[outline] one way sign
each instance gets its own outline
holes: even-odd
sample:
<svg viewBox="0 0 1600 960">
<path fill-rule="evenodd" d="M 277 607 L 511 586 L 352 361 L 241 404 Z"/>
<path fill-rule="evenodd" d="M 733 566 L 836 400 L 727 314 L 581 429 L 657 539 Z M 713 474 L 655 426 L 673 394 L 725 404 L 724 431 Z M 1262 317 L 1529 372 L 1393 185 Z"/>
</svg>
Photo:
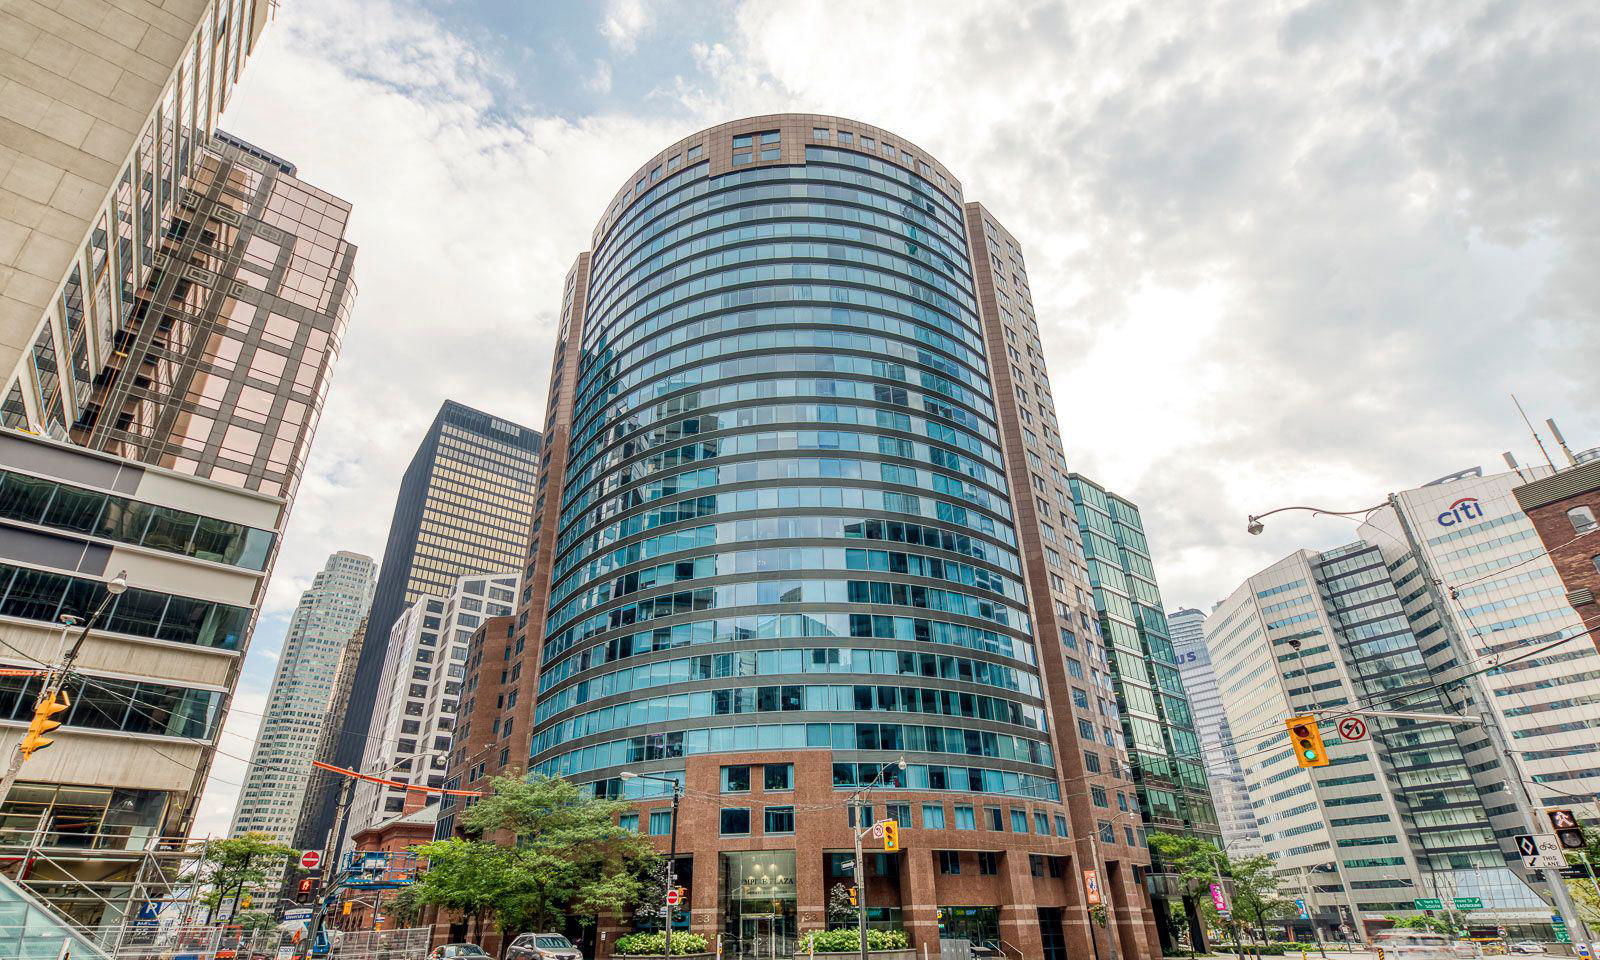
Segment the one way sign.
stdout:
<svg viewBox="0 0 1600 960">
<path fill-rule="evenodd" d="M 1558 840 L 1555 835 L 1516 835 L 1514 841 L 1518 852 L 1527 868 L 1532 869 L 1559 869 L 1567 865 Z"/>
</svg>

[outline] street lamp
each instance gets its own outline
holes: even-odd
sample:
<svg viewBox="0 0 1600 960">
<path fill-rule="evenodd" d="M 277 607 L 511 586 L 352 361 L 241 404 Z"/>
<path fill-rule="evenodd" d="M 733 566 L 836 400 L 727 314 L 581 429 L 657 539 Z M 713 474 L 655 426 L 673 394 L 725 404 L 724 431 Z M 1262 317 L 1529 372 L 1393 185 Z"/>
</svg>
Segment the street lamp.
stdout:
<svg viewBox="0 0 1600 960">
<path fill-rule="evenodd" d="M 676 778 L 665 777 L 657 775 L 624 770 L 620 774 L 621 780 L 647 779 L 670 784 L 672 788 L 672 819 L 669 846 L 669 862 L 666 869 L 666 885 L 669 891 L 676 885 L 676 844 L 682 783 Z M 673 929 L 676 917 L 676 905 L 666 904 L 667 915 L 664 956 L 670 959 Z"/>
<path fill-rule="evenodd" d="M 903 771 L 907 766 L 906 759 L 902 756 L 896 760 L 880 765 L 871 782 L 857 789 L 848 802 L 856 810 L 855 825 L 853 830 L 855 859 L 854 872 L 857 881 L 858 925 L 860 960 L 868 960 L 867 915 L 868 911 L 867 876 L 864 866 L 862 839 L 870 828 L 864 823 L 866 816 L 862 798 L 881 783 L 884 773 L 889 767 L 894 766 Z"/>
<path fill-rule="evenodd" d="M 1352 511 L 1334 511 L 1318 507 L 1302 506 L 1289 506 L 1270 510 L 1258 515 L 1250 515 L 1247 519 L 1247 532 L 1252 535 L 1259 535 L 1265 530 L 1261 520 L 1276 513 L 1291 511 L 1307 511 L 1315 515 L 1352 516 L 1365 515 L 1389 505 L 1387 501 L 1371 507 Z"/>
</svg>

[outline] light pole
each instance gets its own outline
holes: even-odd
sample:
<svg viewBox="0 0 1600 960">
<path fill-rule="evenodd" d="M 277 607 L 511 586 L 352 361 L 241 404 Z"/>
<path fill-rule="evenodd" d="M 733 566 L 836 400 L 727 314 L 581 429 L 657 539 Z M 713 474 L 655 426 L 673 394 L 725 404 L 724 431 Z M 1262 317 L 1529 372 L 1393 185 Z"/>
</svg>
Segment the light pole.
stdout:
<svg viewBox="0 0 1600 960">
<path fill-rule="evenodd" d="M 647 779 L 670 784 L 672 788 L 672 817 L 669 846 L 669 860 L 665 872 L 669 903 L 665 904 L 666 912 L 666 925 L 664 957 L 671 958 L 673 927 L 675 923 L 676 906 L 670 903 L 671 893 L 676 884 L 676 845 L 682 784 L 678 779 L 623 770 L 620 775 L 622 780 Z"/>
<path fill-rule="evenodd" d="M 1470 698 L 1482 705 L 1482 720 L 1453 713 L 1454 722 L 1481 723 L 1489 735 L 1487 741 L 1507 778 L 1512 800 L 1528 834 L 1537 836 L 1542 832 L 1537 803 L 1528 787 L 1529 778 L 1521 765 L 1521 755 L 1510 748 L 1510 738 L 1504 727 L 1503 720 L 1478 672 L 1468 671 L 1456 682 L 1466 688 Z M 1281 507 L 1248 517 L 1247 532 L 1258 536 L 1263 530 L 1262 519 L 1275 513 L 1300 510 L 1338 516 L 1365 515 L 1386 507 L 1393 510 L 1405 539 L 1405 544 L 1421 570 L 1425 562 L 1424 552 L 1396 495 L 1391 493 L 1384 502 L 1362 510 L 1341 512 L 1302 506 Z M 1549 889 L 1557 911 L 1570 925 L 1575 937 L 1585 941 L 1589 939 L 1587 927 L 1578 913 L 1558 869 L 1544 869 L 1539 872 Z M 1424 578 L 1430 601 L 1437 609 L 1438 619 L 1459 661 L 1464 664 L 1472 659 L 1448 612 L 1448 607 L 1438 589 L 1440 582 L 1428 575 Z M 1443 692 L 1445 684 L 1434 684 Z"/>
<path fill-rule="evenodd" d="M 872 781 L 856 790 L 848 802 L 855 812 L 855 825 L 853 831 L 855 861 L 853 870 L 857 883 L 859 952 L 860 960 L 868 960 L 867 914 L 868 910 L 867 884 L 868 880 L 864 865 L 863 838 L 872 829 L 866 823 L 865 795 L 881 783 L 884 772 L 892 765 L 903 771 L 907 765 L 903 755 L 898 760 L 883 764 L 878 768 Z"/>
<path fill-rule="evenodd" d="M 72 667 L 90 631 L 97 625 L 113 601 L 127 589 L 128 583 L 126 571 L 121 571 L 104 585 L 105 594 L 78 634 L 73 644 L 63 653 L 59 662 L 47 670 L 35 707 L 35 717 L 47 704 L 52 704 L 64 688 Z M 25 758 L 26 736 L 17 741 L 6 773 L 0 779 L 0 805 L 5 802 L 17 778 Z"/>
</svg>

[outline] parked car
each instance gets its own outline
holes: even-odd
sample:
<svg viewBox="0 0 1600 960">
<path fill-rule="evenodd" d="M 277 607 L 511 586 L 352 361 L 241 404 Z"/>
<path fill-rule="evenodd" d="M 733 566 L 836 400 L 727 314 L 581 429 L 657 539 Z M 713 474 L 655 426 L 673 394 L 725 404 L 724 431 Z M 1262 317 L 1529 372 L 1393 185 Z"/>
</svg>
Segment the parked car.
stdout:
<svg viewBox="0 0 1600 960">
<path fill-rule="evenodd" d="M 1510 952 L 1518 954 L 1544 954 L 1548 952 L 1547 948 L 1542 944 L 1533 940 L 1525 940 L 1511 944 Z"/>
<path fill-rule="evenodd" d="M 476 958 L 488 958 L 488 954 L 478 945 L 467 943 L 454 943 L 440 945 L 432 950 L 428 955 L 428 960 L 476 960 Z"/>
<path fill-rule="evenodd" d="M 583 960 L 581 950 L 563 935 L 558 933 L 528 933 L 517 936 L 506 952 L 506 960 Z"/>
<path fill-rule="evenodd" d="M 1441 934 L 1429 931 L 1408 929 L 1390 929 L 1378 933 L 1373 939 L 1374 946 L 1383 949 L 1388 957 L 1392 957 L 1396 960 L 1456 960 L 1456 955 L 1452 941 Z"/>
</svg>

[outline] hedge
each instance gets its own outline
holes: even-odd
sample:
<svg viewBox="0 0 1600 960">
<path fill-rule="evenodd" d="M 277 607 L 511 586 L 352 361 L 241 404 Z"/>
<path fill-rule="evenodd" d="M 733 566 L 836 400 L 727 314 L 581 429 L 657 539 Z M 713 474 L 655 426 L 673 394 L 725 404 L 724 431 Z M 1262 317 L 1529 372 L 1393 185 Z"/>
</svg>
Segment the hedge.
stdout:
<svg viewBox="0 0 1600 960">
<path fill-rule="evenodd" d="M 812 931 L 801 937 L 796 953 L 809 952 L 814 939 L 817 953 L 835 953 L 858 952 L 860 948 L 859 931 L 853 928 Z M 905 931 L 895 930 L 868 929 L 868 950 L 903 950 L 909 947 L 909 939 Z"/>
<path fill-rule="evenodd" d="M 638 932 L 618 937 L 614 944 L 613 953 L 623 956 L 662 956 L 666 945 L 666 937 L 664 932 Z M 677 955 L 707 953 L 708 949 L 707 939 L 701 934 L 683 932 L 674 932 L 672 938 L 672 953 Z"/>
</svg>

